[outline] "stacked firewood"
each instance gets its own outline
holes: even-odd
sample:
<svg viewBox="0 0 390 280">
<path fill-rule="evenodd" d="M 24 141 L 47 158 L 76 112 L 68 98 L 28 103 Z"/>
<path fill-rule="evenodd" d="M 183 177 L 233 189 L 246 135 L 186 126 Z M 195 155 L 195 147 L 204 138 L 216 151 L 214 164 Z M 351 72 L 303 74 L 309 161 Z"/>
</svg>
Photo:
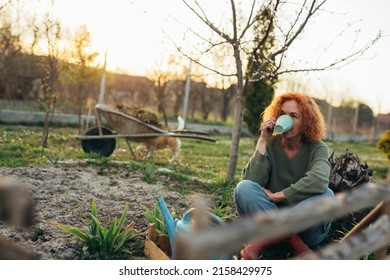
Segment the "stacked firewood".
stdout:
<svg viewBox="0 0 390 280">
<path fill-rule="evenodd" d="M 372 172 L 369 168 L 366 162 L 362 162 L 357 155 L 346 149 L 346 152 L 334 158 L 334 151 L 328 160 L 329 160 L 331 167 L 329 187 L 336 194 L 340 192 L 351 191 L 355 188 L 363 184 L 374 182 L 375 181 L 371 178 Z M 335 228 L 340 231 L 350 230 L 353 226 L 362 220 L 372 209 L 372 206 L 350 214 L 338 220 L 333 222 Z"/>
</svg>

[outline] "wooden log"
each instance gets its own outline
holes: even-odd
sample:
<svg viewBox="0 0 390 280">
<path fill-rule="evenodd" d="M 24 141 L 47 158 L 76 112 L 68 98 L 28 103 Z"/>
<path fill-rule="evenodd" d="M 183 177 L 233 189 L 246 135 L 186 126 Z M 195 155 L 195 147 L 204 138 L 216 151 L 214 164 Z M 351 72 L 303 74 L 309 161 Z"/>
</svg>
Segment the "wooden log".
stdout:
<svg viewBox="0 0 390 280">
<path fill-rule="evenodd" d="M 39 259 L 39 258 L 38 254 L 31 250 L 31 249 L 23 247 L 13 242 L 8 241 L 3 238 L 0 238 L 0 260 L 34 260 Z"/>
<path fill-rule="evenodd" d="M 0 220 L 8 221 L 12 224 L 19 230 L 25 227 L 31 226 L 33 222 L 34 216 L 34 203 L 32 193 L 24 185 L 17 181 L 11 178 L 4 177 L 0 177 Z"/>
<path fill-rule="evenodd" d="M 379 248 L 375 253 L 375 257 L 376 259 L 380 259 L 382 260 L 387 258 L 388 257 L 387 253 L 388 249 L 388 245 L 386 244 L 387 245 L 382 248 Z M 388 202 L 383 203 L 383 205 L 381 208 L 383 215 L 386 215 L 390 217 L 390 201 L 386 201 Z M 389 234 L 390 236 L 390 233 Z"/>
<path fill-rule="evenodd" d="M 216 227 L 211 230 L 202 230 L 198 231 L 194 234 L 190 232 L 185 236 L 189 254 L 183 258 L 190 259 L 209 259 L 214 255 L 221 252 L 240 248 L 246 243 L 281 235 L 292 232 L 298 232 L 317 224 L 341 217 L 349 213 L 371 206 L 376 206 L 379 202 L 390 200 L 390 185 L 385 185 L 370 183 L 356 188 L 350 192 L 343 192 L 338 194 L 334 197 L 324 197 L 304 203 L 294 207 L 288 207 L 267 213 L 260 213 L 252 217 L 244 218 L 238 221 Z"/>
<path fill-rule="evenodd" d="M 390 258 L 388 255 L 387 257 L 388 246 L 384 246 L 386 247 L 380 249 L 375 252 L 375 255 L 376 259 L 390 259 Z M 384 214 L 390 216 L 390 202 L 388 201 L 386 202 L 385 202 L 381 208 L 382 210 L 382 214 Z M 390 169 L 389 167 L 386 180 L 387 184 L 390 184 Z"/>
<path fill-rule="evenodd" d="M 371 253 L 376 250 L 387 246 L 390 242 L 390 216 L 386 215 L 382 215 L 378 220 L 365 230 L 349 237 L 342 242 L 338 242 L 327 246 L 317 252 L 305 255 L 295 259 L 308 260 L 350 260 L 357 259 L 363 256 Z"/>
<path fill-rule="evenodd" d="M 79 140 L 86 140 L 103 139 L 124 138 L 126 138 L 132 141 L 136 141 L 137 139 L 141 139 L 140 141 L 145 141 L 141 138 L 154 138 L 162 136 L 169 137 L 185 138 L 201 140 L 212 142 L 216 142 L 216 140 L 215 139 L 200 135 L 196 134 L 188 134 L 168 133 L 140 133 L 136 134 L 125 134 L 93 135 L 77 135 L 73 137 Z"/>
</svg>

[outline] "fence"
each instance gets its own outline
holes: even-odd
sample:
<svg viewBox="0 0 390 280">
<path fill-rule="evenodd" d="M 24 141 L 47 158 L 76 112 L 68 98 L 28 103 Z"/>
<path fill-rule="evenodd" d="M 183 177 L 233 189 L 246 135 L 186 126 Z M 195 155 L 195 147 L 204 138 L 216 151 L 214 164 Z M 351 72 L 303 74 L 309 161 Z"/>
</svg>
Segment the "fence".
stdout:
<svg viewBox="0 0 390 280">
<path fill-rule="evenodd" d="M 330 259 L 356 259 L 375 251 L 377 259 L 390 259 L 387 255 L 387 247 L 390 242 L 390 184 L 380 184 L 368 183 L 349 191 L 339 193 L 333 197 L 326 197 L 291 208 L 286 208 L 266 214 L 258 214 L 250 218 L 246 218 L 234 223 L 216 227 L 212 229 L 194 231 L 182 236 L 175 248 L 186 248 L 178 255 L 183 259 L 210 259 L 217 254 L 241 248 L 243 244 L 257 240 L 278 236 L 291 232 L 298 232 L 319 223 L 339 218 L 364 208 L 377 206 L 367 217 L 370 221 L 365 220 L 363 224 L 373 223 L 363 231 L 362 224 L 358 224 L 358 230 L 352 229 L 351 233 L 339 242 L 331 243 L 319 250 L 301 257 L 298 259 L 315 259 L 319 260 Z"/>
</svg>

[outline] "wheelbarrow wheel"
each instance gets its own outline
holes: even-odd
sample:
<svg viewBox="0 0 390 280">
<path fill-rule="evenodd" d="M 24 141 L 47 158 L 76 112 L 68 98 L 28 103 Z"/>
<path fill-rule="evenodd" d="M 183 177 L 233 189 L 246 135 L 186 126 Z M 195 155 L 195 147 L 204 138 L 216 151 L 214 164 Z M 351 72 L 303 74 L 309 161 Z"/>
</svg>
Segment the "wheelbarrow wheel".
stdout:
<svg viewBox="0 0 390 280">
<path fill-rule="evenodd" d="M 116 141 L 114 137 L 110 139 L 99 139 L 81 140 L 82 148 L 85 153 L 94 153 L 107 157 L 111 155 L 115 149 L 116 145 Z M 99 135 L 99 128 L 97 127 L 93 127 L 88 130 L 85 134 L 85 135 L 90 136 L 94 136 Z M 102 131 L 103 135 L 112 135 L 112 133 L 109 129 L 102 127 Z"/>
</svg>

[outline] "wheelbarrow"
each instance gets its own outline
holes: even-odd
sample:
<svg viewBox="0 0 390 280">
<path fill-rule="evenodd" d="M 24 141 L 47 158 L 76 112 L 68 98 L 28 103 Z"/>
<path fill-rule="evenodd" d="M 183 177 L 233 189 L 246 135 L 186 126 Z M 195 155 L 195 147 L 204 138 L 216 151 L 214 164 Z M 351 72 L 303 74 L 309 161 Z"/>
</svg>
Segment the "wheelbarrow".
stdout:
<svg viewBox="0 0 390 280">
<path fill-rule="evenodd" d="M 161 136 L 172 137 L 189 138 L 213 142 L 217 140 L 208 137 L 208 133 L 198 131 L 186 130 L 180 130 L 168 131 L 142 121 L 134 117 L 124 113 L 109 105 L 105 104 L 98 104 L 95 106 L 96 112 L 96 118 L 97 126 L 88 129 L 84 135 L 77 135 L 76 139 L 81 140 L 82 149 L 86 153 L 95 153 L 107 157 L 111 155 L 115 150 L 117 138 L 124 138 L 131 153 L 134 158 L 136 157 L 130 145 L 129 141 L 136 142 L 143 142 Z M 112 128 L 112 130 L 102 125 L 102 116 Z"/>
</svg>

